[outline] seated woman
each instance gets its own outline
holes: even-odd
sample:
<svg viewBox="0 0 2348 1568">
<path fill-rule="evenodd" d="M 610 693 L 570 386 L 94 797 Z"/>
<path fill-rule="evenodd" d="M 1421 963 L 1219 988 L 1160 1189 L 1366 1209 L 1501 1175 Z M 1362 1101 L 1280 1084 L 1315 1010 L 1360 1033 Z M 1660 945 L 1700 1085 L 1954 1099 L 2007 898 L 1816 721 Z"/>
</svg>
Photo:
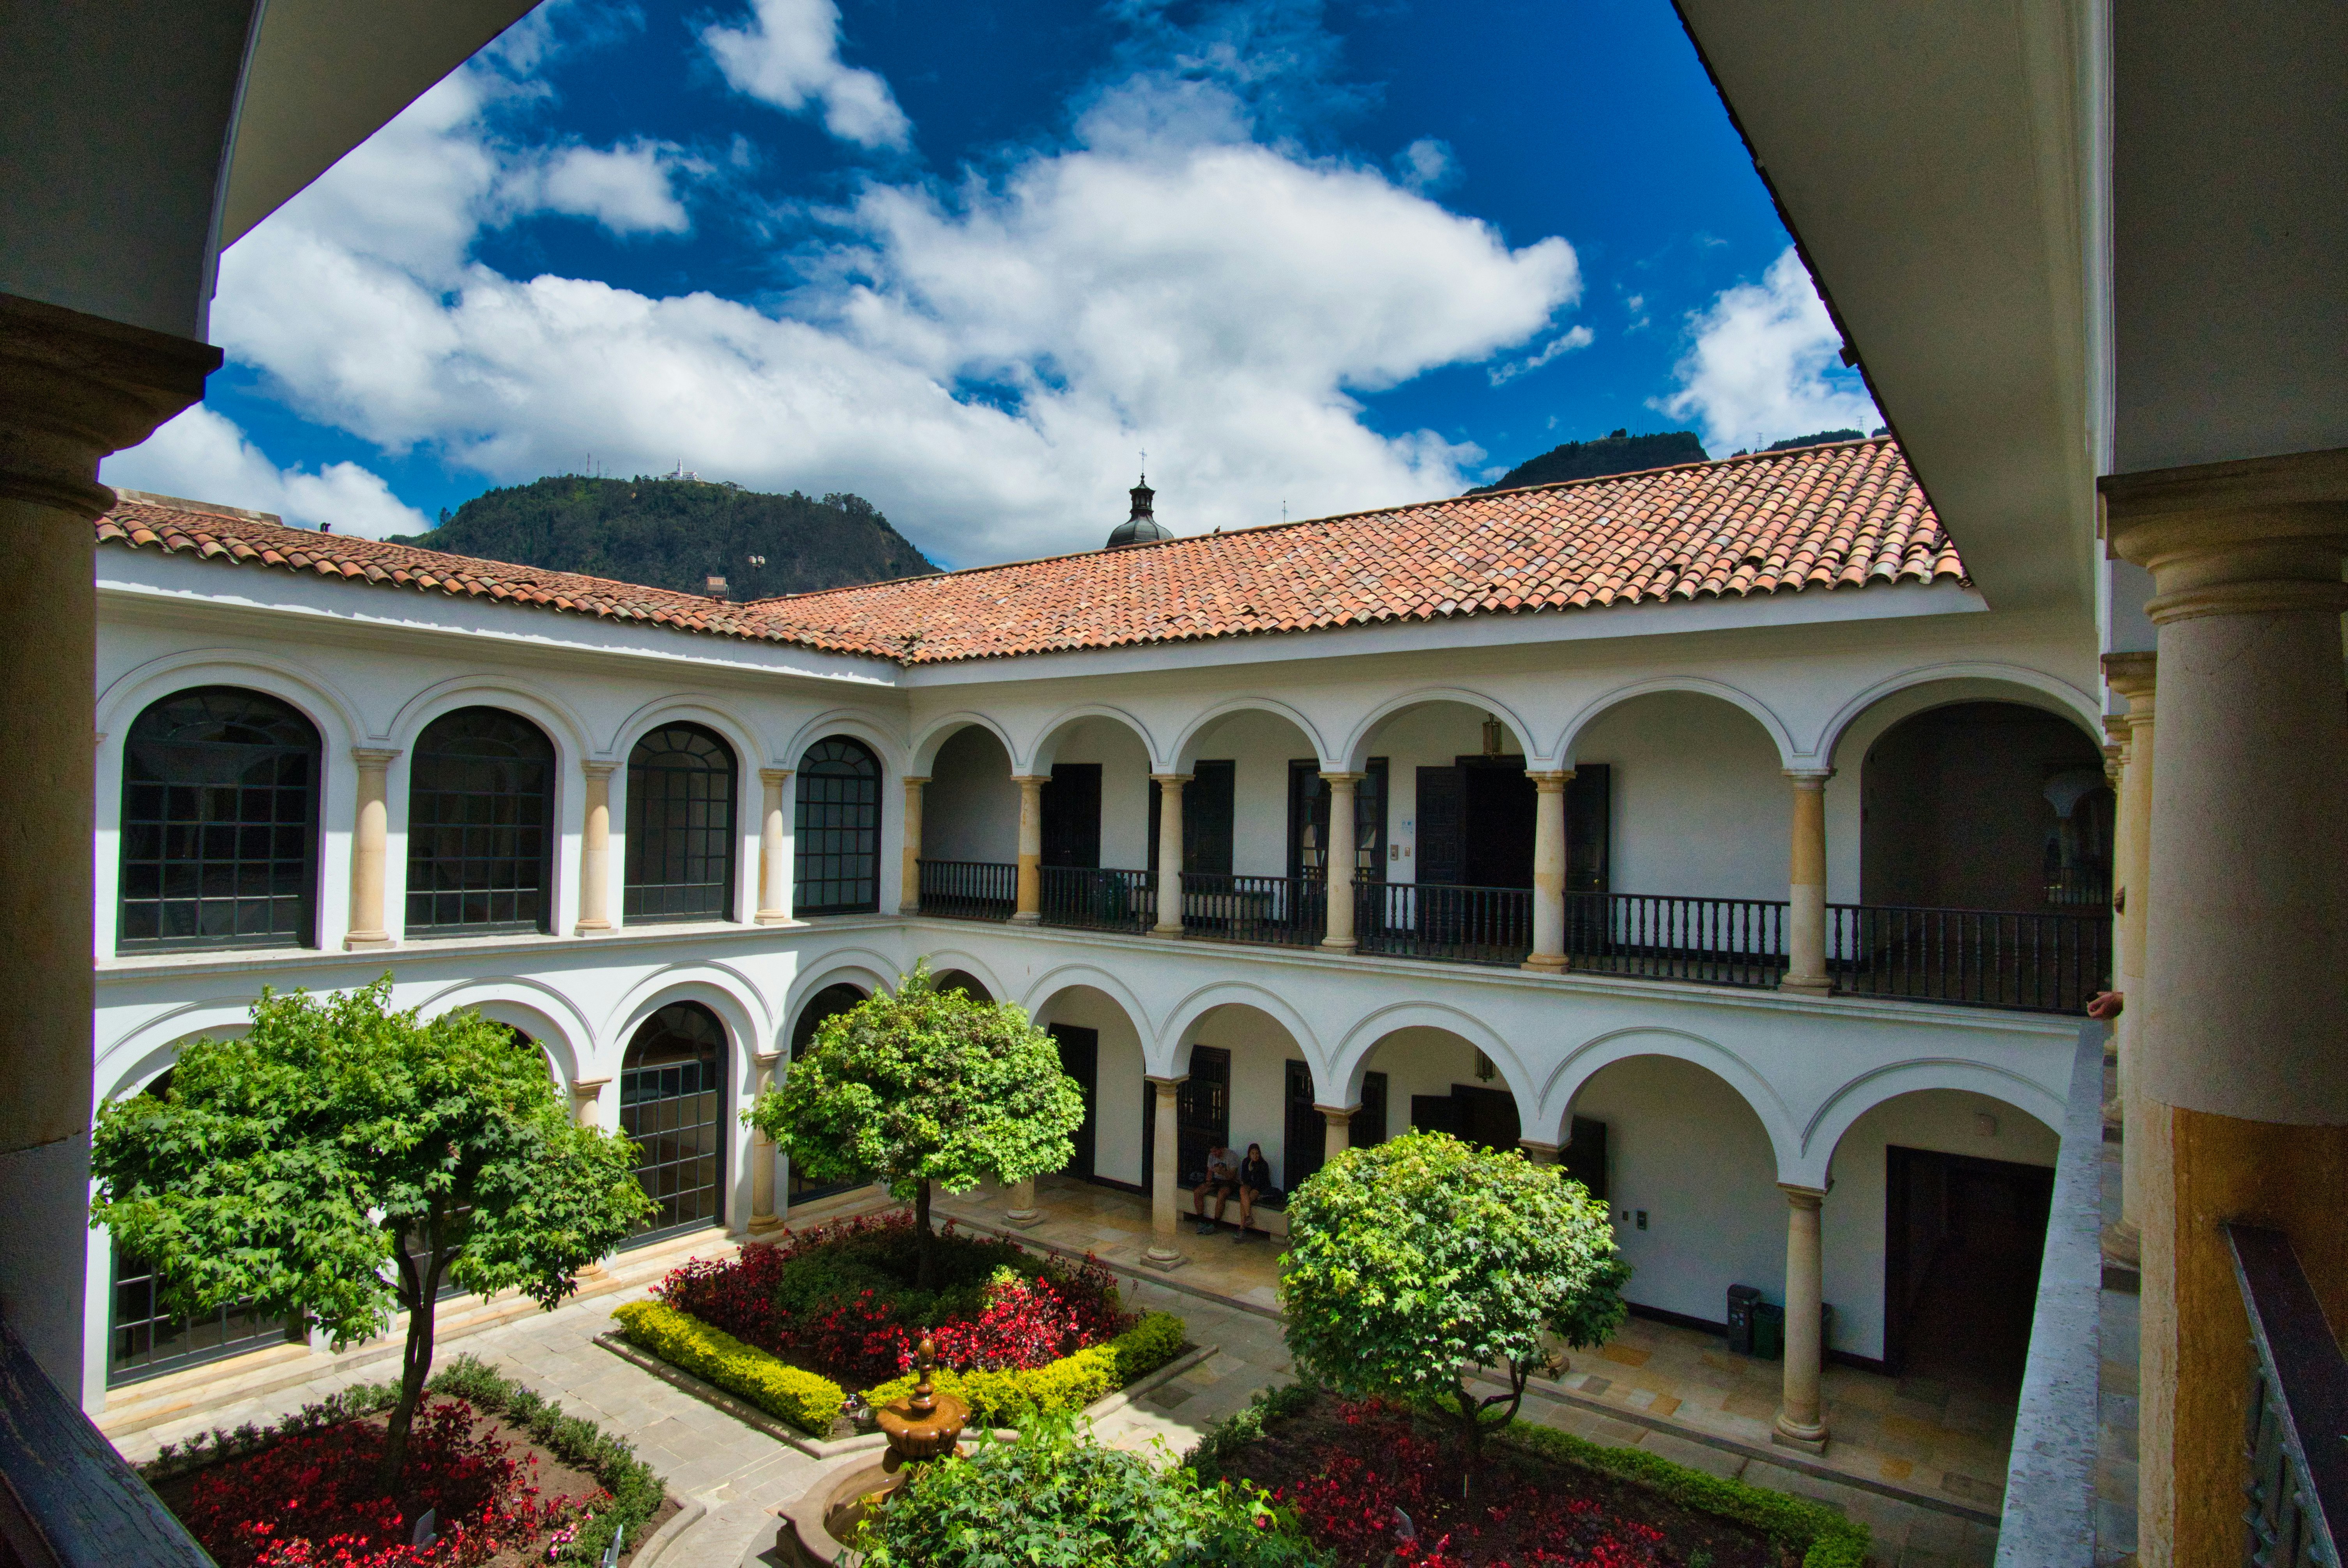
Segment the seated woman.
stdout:
<svg viewBox="0 0 2348 1568">
<path fill-rule="evenodd" d="M 1233 1240 L 1243 1241 L 1251 1226 L 1253 1208 L 1258 1198 L 1275 1191 L 1270 1168 L 1259 1143 L 1251 1143 L 1240 1164 L 1238 1181 L 1241 1211 L 1241 1228 Z"/>
</svg>

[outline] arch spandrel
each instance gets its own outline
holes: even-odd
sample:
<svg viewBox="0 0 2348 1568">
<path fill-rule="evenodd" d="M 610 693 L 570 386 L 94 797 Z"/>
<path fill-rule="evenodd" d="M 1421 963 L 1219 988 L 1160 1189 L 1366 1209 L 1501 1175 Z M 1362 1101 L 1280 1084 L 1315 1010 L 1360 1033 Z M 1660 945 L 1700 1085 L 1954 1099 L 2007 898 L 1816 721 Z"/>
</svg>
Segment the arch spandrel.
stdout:
<svg viewBox="0 0 2348 1568">
<path fill-rule="evenodd" d="M 1781 1182 L 1798 1181 L 1802 1145 L 1797 1121 L 1784 1099 L 1764 1075 L 1740 1055 L 1718 1042 L 1684 1030 L 1643 1026 L 1601 1033 L 1575 1048 L 1553 1069 L 1540 1091 L 1540 1126 L 1548 1129 L 1546 1137 L 1562 1143 L 1574 1102 L 1586 1083 L 1607 1067 L 1642 1057 L 1663 1057 L 1701 1066 L 1728 1084 L 1750 1108 L 1768 1136 Z"/>
<path fill-rule="evenodd" d="M 1823 1187 L 1827 1184 L 1839 1143 L 1851 1128 L 1869 1112 L 1909 1094 L 1941 1089 L 1969 1092 L 2008 1104 L 2039 1122 L 2058 1138 L 2064 1119 L 2065 1095 L 2019 1072 L 1976 1061 L 1944 1058 L 1907 1061 L 1875 1069 L 1846 1082 L 1825 1100 L 1809 1117 L 1803 1132 L 1792 1175 L 1780 1180 Z"/>
<path fill-rule="evenodd" d="M 1802 765 L 1802 754 L 1786 722 L 1762 699 L 1736 686 L 1706 677 L 1672 674 L 1642 681 L 1613 689 L 1586 702 L 1565 726 L 1552 753 L 1562 767 L 1572 767 L 1577 745 L 1583 733 L 1612 709 L 1642 697 L 1669 693 L 1683 693 L 1712 697 L 1740 710 L 1762 727 L 1777 751 L 1783 767 L 1793 768 Z"/>
</svg>

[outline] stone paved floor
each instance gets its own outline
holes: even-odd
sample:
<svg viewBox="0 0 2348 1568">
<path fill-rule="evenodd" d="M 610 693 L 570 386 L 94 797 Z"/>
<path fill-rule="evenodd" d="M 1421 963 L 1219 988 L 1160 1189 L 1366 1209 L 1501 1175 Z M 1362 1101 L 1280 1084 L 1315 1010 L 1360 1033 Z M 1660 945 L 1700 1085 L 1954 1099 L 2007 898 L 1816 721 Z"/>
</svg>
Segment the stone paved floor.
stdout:
<svg viewBox="0 0 2348 1568">
<path fill-rule="evenodd" d="M 626 1437 L 667 1478 L 673 1493 L 702 1501 L 708 1511 L 664 1556 L 659 1568 L 755 1568 L 775 1562 L 776 1510 L 806 1490 L 818 1462 L 594 1345 L 613 1307 L 645 1293 L 644 1284 L 493 1326 L 443 1345 L 441 1358 L 469 1352 Z M 1825 1501 L 1869 1524 L 1884 1568 L 1988 1564 L 1994 1554 L 1995 1530 L 1935 1508 L 1792 1467 L 1789 1456 L 1697 1441 L 1688 1407 L 1755 1398 L 1740 1368 L 1715 1370 L 1718 1386 L 1653 1369 L 1681 1367 L 1689 1358 L 1670 1348 L 1673 1330 L 1636 1324 L 1601 1358 L 1576 1368 L 1575 1378 L 1607 1379 L 1528 1400 L 1526 1416 L 1607 1444 L 1640 1445 L 1683 1463 Z M 1269 1289 L 1271 1245 L 1260 1240 L 1244 1245 L 1184 1234 L 1201 1259 L 1169 1276 L 1143 1276 L 1119 1266 L 1129 1305 L 1182 1315 L 1194 1342 L 1215 1347 L 1218 1354 L 1102 1421 L 1100 1437 L 1120 1446 L 1147 1449 L 1157 1440 L 1178 1454 L 1262 1388 L 1287 1380 L 1292 1371 L 1277 1322 L 1256 1292 Z M 269 1419 L 353 1382 L 385 1377 L 396 1368 L 378 1364 L 341 1368 L 261 1395 L 226 1400 L 191 1416 L 118 1437 L 118 1447 L 135 1462 L 207 1427 Z M 1045 1193 L 1048 1218 L 1035 1236 L 1090 1247 L 1116 1267 L 1118 1244 L 1096 1232 L 1117 1228 L 1091 1206 L 1091 1186 Z M 999 1219 L 1001 1198 L 974 1196 L 952 1205 L 967 1223 Z M 836 1211 L 870 1205 L 870 1198 L 850 1197 L 823 1206 Z M 712 1235 L 706 1253 L 730 1251 L 733 1241 Z M 1866 1409 L 1843 1392 L 1829 1409 Z"/>
</svg>

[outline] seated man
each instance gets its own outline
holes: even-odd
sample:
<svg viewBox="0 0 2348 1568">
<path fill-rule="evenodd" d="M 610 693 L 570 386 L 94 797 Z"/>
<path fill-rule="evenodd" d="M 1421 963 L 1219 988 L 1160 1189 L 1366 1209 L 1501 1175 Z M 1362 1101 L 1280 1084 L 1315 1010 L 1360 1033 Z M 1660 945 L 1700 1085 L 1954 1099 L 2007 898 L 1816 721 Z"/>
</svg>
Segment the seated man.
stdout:
<svg viewBox="0 0 2348 1568">
<path fill-rule="evenodd" d="M 1226 1203 L 1239 1189 L 1241 1162 L 1235 1153 L 1227 1146 L 1220 1145 L 1208 1152 L 1206 1179 L 1193 1190 L 1194 1209 L 1200 1235 L 1212 1234 L 1222 1218 Z M 1216 1202 L 1212 1218 L 1207 1215 L 1205 1205 L 1210 1193 Z M 1249 1204 L 1242 1197 L 1242 1214 L 1249 1212 Z"/>
<path fill-rule="evenodd" d="M 1233 1240 L 1244 1241 L 1251 1226 L 1253 1209 L 1258 1199 L 1275 1191 L 1268 1162 L 1263 1155 L 1259 1143 L 1251 1143 L 1240 1164 L 1238 1180 L 1241 1214 L 1240 1228 Z"/>
</svg>

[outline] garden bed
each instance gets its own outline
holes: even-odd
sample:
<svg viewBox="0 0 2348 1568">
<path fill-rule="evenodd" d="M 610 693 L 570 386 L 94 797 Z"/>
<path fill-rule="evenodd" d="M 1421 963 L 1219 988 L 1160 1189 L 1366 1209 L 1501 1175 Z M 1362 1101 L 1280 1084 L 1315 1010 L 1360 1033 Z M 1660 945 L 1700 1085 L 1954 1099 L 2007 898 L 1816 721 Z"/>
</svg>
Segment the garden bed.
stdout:
<svg viewBox="0 0 2348 1568">
<path fill-rule="evenodd" d="M 913 1350 L 925 1333 L 935 1340 L 938 1386 L 969 1403 L 973 1424 L 1006 1425 L 1028 1411 L 1074 1410 L 1110 1394 L 1171 1361 L 1187 1348 L 1183 1322 L 1169 1314 L 1128 1314 L 1107 1271 L 1090 1257 L 1079 1264 L 1029 1252 L 1009 1240 L 958 1235 L 950 1223 L 936 1238 L 936 1289 L 914 1286 L 917 1253 L 911 1216 L 901 1213 L 842 1221 L 769 1244 L 750 1244 L 734 1259 L 693 1262 L 667 1276 L 648 1302 L 630 1303 L 614 1313 L 628 1343 L 820 1439 L 831 1436 L 850 1389 L 874 1408 L 908 1390 Z"/>
<path fill-rule="evenodd" d="M 1300 1384 L 1268 1395 L 1208 1435 L 1189 1460 L 1207 1478 L 1252 1481 L 1296 1513 L 1312 1542 L 1344 1568 L 1369 1568 L 1397 1561 L 1436 1568 L 1531 1568 L 1550 1564 L 1603 1564 L 1607 1568 L 1860 1568 L 1868 1549 L 1868 1532 L 1821 1505 L 1713 1477 L 1635 1450 L 1609 1449 L 1521 1421 L 1488 1435 L 1473 1502 L 1461 1501 L 1461 1468 L 1441 1427 L 1405 1409 L 1375 1401 L 1353 1401 Z M 1407 1515 L 1414 1541 L 1402 1533 L 1401 1515 Z"/>
<path fill-rule="evenodd" d="M 400 1496 L 384 1496 L 376 1477 L 396 1384 L 361 1385 L 273 1425 L 208 1433 L 185 1445 L 168 1445 L 141 1472 L 222 1568 L 515 1568 L 525 1563 L 596 1562 L 615 1533 L 624 1541 L 623 1563 L 680 1507 L 629 1447 L 469 1358 L 460 1358 L 435 1378 L 415 1420 Z M 417 1521 L 432 1511 L 434 1543 L 417 1547 Z"/>
</svg>

